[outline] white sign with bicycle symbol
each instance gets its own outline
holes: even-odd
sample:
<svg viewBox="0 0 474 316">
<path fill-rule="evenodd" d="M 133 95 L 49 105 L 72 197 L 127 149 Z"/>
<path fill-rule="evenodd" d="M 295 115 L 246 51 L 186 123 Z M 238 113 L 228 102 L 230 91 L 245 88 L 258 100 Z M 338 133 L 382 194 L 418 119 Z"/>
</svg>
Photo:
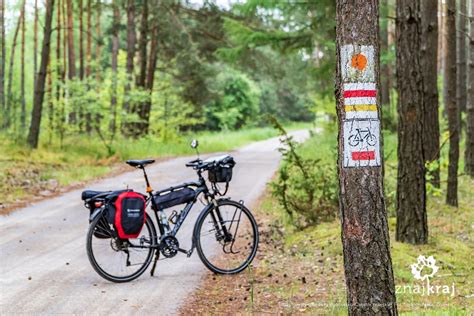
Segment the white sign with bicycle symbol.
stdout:
<svg viewBox="0 0 474 316">
<path fill-rule="evenodd" d="M 349 121 L 344 121 L 343 125 L 344 141 L 344 156 L 343 167 L 349 167 L 381 166 L 381 163 L 379 146 L 380 128 L 380 122 L 377 120 L 351 120 Z"/>
</svg>

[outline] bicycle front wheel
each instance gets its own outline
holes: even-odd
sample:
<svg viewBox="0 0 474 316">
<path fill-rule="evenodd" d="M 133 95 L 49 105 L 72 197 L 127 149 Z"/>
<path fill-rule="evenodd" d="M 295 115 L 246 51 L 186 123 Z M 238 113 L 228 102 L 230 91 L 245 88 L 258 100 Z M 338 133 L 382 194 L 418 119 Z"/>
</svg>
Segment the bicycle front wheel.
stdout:
<svg viewBox="0 0 474 316">
<path fill-rule="evenodd" d="M 197 251 L 200 258 L 206 267 L 215 273 L 222 274 L 235 274 L 240 272 L 247 268 L 254 258 L 256 254 L 259 239 L 256 221 L 250 211 L 243 205 L 235 201 L 227 200 L 219 200 L 216 207 L 211 208 L 201 215 L 196 224 L 194 235 Z"/>
<path fill-rule="evenodd" d="M 105 214 L 101 214 L 95 219 L 91 223 L 88 231 L 86 245 L 88 257 L 92 266 L 97 273 L 104 278 L 110 281 L 118 283 L 127 282 L 133 280 L 141 275 L 151 263 L 154 251 L 153 245 L 156 240 L 156 231 L 152 221 L 147 213 L 145 224 L 139 236 L 134 239 L 120 239 L 117 235 L 114 226 L 108 223 Z"/>
</svg>

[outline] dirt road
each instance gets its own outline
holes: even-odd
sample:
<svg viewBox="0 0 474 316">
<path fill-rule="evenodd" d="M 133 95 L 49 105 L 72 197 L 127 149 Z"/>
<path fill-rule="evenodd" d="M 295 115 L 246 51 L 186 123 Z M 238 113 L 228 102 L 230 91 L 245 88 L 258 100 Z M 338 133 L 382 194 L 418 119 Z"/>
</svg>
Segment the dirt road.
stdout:
<svg viewBox="0 0 474 316">
<path fill-rule="evenodd" d="M 148 314 L 161 315 L 174 314 L 189 292 L 195 288 L 204 274 L 209 272 L 200 261 L 196 253 L 189 259 L 182 253 L 171 259 L 159 261 L 156 276 L 150 277 L 149 270 L 136 280 L 125 284 L 115 284 L 106 281 L 96 274 L 88 262 L 85 247 L 85 237 L 88 225 L 88 211 L 83 206 L 80 199 L 81 189 L 35 204 L 6 216 L 0 217 L 0 229 L 2 237 L 0 243 L 0 314 L 115 314 Z M 228 196 L 237 199 L 243 199 L 247 205 L 251 205 L 263 191 L 267 183 L 277 168 L 281 155 L 275 150 L 279 145 L 278 138 L 254 143 L 232 152 L 237 162 Z M 194 172 L 183 165 L 193 157 L 181 157 L 153 165 L 147 169 L 151 181 L 157 189 L 195 178 Z M 89 185 L 88 188 L 100 190 L 118 189 L 128 187 L 141 191 L 145 191 L 141 172 L 132 168 L 130 172 Z M 202 204 L 197 203 L 177 236 L 183 248 L 188 249 L 191 243 L 191 234 L 195 218 Z M 308 136 L 308 131 L 298 131 L 293 133 L 295 139 L 302 140 Z"/>
</svg>

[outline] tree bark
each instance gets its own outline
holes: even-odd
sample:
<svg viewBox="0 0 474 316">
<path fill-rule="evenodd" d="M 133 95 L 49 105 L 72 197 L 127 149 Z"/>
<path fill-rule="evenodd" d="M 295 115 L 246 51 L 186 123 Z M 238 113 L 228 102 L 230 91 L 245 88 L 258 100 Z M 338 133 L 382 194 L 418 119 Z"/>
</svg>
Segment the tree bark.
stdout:
<svg viewBox="0 0 474 316">
<path fill-rule="evenodd" d="M 467 67 L 468 69 L 467 60 L 467 41 L 468 31 L 467 0 L 459 0 L 458 5 L 459 3 L 457 26 L 456 30 L 457 40 L 457 88 L 456 95 L 458 106 L 460 112 L 466 112 L 467 96 Z"/>
<path fill-rule="evenodd" d="M 101 4 L 101 0 L 97 0 L 96 13 L 96 34 L 97 38 L 95 50 L 96 68 L 95 70 L 96 80 L 99 81 L 101 77 L 100 75 L 101 69 L 100 71 L 101 51 L 101 47 L 102 43 L 101 36 L 101 9 L 102 11 Z"/>
<path fill-rule="evenodd" d="M 81 81 L 84 79 L 84 58 L 83 37 L 83 2 L 82 0 L 78 0 L 78 4 L 79 22 L 79 77 Z"/>
<path fill-rule="evenodd" d="M 52 20 L 54 5 L 54 0 L 47 0 L 45 5 L 46 15 L 44 25 L 44 32 L 41 59 L 39 71 L 34 91 L 35 96 L 34 101 L 28 138 L 28 144 L 33 148 L 37 148 L 39 139 L 43 100 L 45 92 L 45 84 L 50 51 L 51 32 L 52 28 Z"/>
<path fill-rule="evenodd" d="M 68 31 L 67 35 L 68 43 L 68 79 L 71 80 L 75 79 L 76 74 L 75 57 L 74 36 L 73 13 L 73 4 L 72 0 L 66 0 L 67 8 L 67 27 Z"/>
<path fill-rule="evenodd" d="M 440 142 L 440 133 L 438 109 L 439 108 L 438 99 L 437 65 L 438 61 L 438 12 L 434 8 L 438 7 L 438 0 L 421 0 L 421 20 L 422 26 L 420 58 L 422 70 L 423 82 L 423 125 L 423 151 L 425 162 L 439 162 Z M 429 172 L 430 178 L 430 182 L 436 187 L 440 187 L 440 176 L 439 163 L 436 163 L 434 168 L 430 168 Z"/>
<path fill-rule="evenodd" d="M 145 87 L 148 92 L 148 99 L 143 105 L 140 116 L 142 120 L 142 127 L 140 130 L 142 135 L 146 135 L 149 131 L 150 115 L 151 109 L 153 88 L 154 84 L 154 76 L 156 67 L 158 48 L 158 26 L 156 22 L 154 25 L 150 47 L 149 59 L 147 63 L 147 74 L 146 78 Z"/>
<path fill-rule="evenodd" d="M 474 3 L 471 2 L 470 30 L 469 53 L 470 56 L 469 61 L 469 83 L 468 102 L 466 108 L 466 138 L 465 161 L 465 172 L 472 178 L 474 178 Z"/>
<path fill-rule="evenodd" d="M 390 96 L 391 78 L 392 76 L 390 66 L 387 60 L 383 63 L 381 63 L 381 104 L 385 106 L 390 106 Z M 388 15 L 389 7 L 389 0 L 385 0 L 383 6 L 384 4 L 384 13 L 386 21 L 381 30 L 381 46 L 380 48 L 382 52 L 387 53 L 389 49 L 388 40 L 389 34 L 388 29 L 389 19 Z"/>
<path fill-rule="evenodd" d="M 2 116 L 6 116 L 5 92 L 5 67 L 6 63 L 5 30 L 5 4 L 4 0 L 0 0 L 0 38 L 1 36 L 0 43 L 0 52 L 1 56 L 0 65 L 0 98 L 1 110 Z M 2 126 L 2 122 L 0 120 L 0 126 Z"/>
<path fill-rule="evenodd" d="M 37 72 L 38 49 L 38 0 L 35 0 L 34 5 L 34 53 L 34 57 L 33 61 L 34 65 L 33 67 L 34 75 L 34 81 L 33 86 L 34 86 L 36 82 Z"/>
<path fill-rule="evenodd" d="M 112 39 L 112 64 L 111 62 L 112 70 L 112 76 L 111 99 L 111 113 L 112 117 L 110 125 L 110 130 L 113 136 L 116 131 L 117 109 L 117 73 L 119 42 L 120 16 L 119 8 L 117 2 L 117 0 L 113 0 L 112 4 L 113 8 L 113 16 Z"/>
<path fill-rule="evenodd" d="M 146 76 L 147 64 L 147 54 L 148 32 L 148 0 L 144 0 L 143 3 L 141 22 L 140 36 L 139 49 L 139 74 L 137 80 L 137 87 L 145 87 Z"/>
<path fill-rule="evenodd" d="M 25 18 L 23 18 L 21 24 L 21 52 L 20 61 L 21 65 L 20 76 L 20 93 L 21 105 L 20 122 L 22 132 L 25 128 L 26 124 L 26 111 L 25 88 L 25 30 L 26 32 Z M 26 1 L 23 1 L 22 12 L 23 17 L 25 17 Z"/>
<path fill-rule="evenodd" d="M 448 174 L 447 195 L 446 202 L 448 205 L 457 206 L 458 204 L 457 188 L 458 184 L 457 177 L 459 154 L 460 124 L 460 117 L 459 106 L 456 99 L 456 81 L 457 77 L 456 52 L 456 36 L 447 36 L 446 43 L 446 71 L 445 76 L 446 98 L 446 109 L 448 121 L 449 139 L 449 157 Z M 455 34 L 456 30 L 456 0 L 447 0 L 446 34 Z"/>
<path fill-rule="evenodd" d="M 398 111 L 399 115 L 398 130 L 398 166 L 397 189 L 397 224 L 396 237 L 398 241 L 416 244 L 422 244 L 427 243 L 428 235 L 426 204 L 425 171 L 423 149 L 424 93 L 425 92 L 422 61 L 422 33 L 421 0 L 397 0 L 397 65 Z"/>
<path fill-rule="evenodd" d="M 92 18 L 91 1 L 93 0 L 87 0 L 87 24 L 86 45 L 86 63 L 85 76 L 88 77 L 91 75 L 91 68 L 92 36 Z"/>
<path fill-rule="evenodd" d="M 56 23 L 56 73 L 57 71 L 56 80 L 56 100 L 59 101 L 61 95 L 60 90 L 61 92 L 61 84 L 64 80 L 64 76 L 65 76 L 61 60 L 62 56 L 61 49 L 62 42 L 61 41 L 61 23 L 62 19 L 61 12 L 61 0 L 58 0 L 57 10 Z"/>
<path fill-rule="evenodd" d="M 12 101 L 13 96 L 12 91 L 14 64 L 17 41 L 18 36 L 22 21 L 24 17 L 23 14 L 23 9 L 20 14 L 16 28 L 14 33 L 13 42 L 11 48 L 10 58 L 9 65 L 8 84 L 6 100 L 7 104 L 6 105 L 6 111 L 5 118 L 4 127 L 9 127 L 11 123 L 11 114 L 13 106 Z"/>
<path fill-rule="evenodd" d="M 376 106 L 375 119 L 348 119 L 350 113 L 345 111 L 352 106 L 345 105 L 346 90 L 356 86 L 376 89 L 369 92 L 374 94 L 380 85 L 379 66 L 380 68 L 379 56 L 378 1 L 336 0 L 336 38 L 337 50 L 336 95 L 339 124 L 339 150 L 338 169 L 340 190 L 339 195 L 345 275 L 347 288 L 347 299 L 349 315 L 360 315 L 377 314 L 396 315 L 397 311 L 393 273 L 391 261 L 387 217 L 385 206 L 383 178 L 382 135 L 379 130 L 380 107 Z M 353 152 L 348 143 L 358 124 L 368 125 L 366 139 L 362 143 L 365 147 L 371 137 L 374 142 L 378 139 L 379 148 L 374 146 L 373 151 Z M 352 164 L 352 160 L 365 160 L 365 167 L 360 163 Z M 380 96 L 376 95 L 376 103 L 380 106 Z"/>
<path fill-rule="evenodd" d="M 129 95 L 133 78 L 134 68 L 134 63 L 136 39 L 135 20 L 135 7 L 134 0 L 128 0 L 127 7 L 127 50 L 126 67 L 127 79 L 124 88 L 124 93 L 123 112 L 129 114 L 133 109 L 130 108 L 130 104 Z M 126 121 L 122 120 L 121 131 L 126 136 L 131 136 L 133 131 L 133 125 Z"/>
</svg>

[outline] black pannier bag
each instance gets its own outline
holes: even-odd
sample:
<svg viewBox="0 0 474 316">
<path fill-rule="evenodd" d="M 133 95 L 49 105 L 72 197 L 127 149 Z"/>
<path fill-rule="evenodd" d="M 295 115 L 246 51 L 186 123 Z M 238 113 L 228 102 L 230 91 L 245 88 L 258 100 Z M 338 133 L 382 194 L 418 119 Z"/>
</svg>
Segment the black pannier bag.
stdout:
<svg viewBox="0 0 474 316">
<path fill-rule="evenodd" d="M 196 196 L 196 192 L 193 189 L 186 187 L 178 190 L 171 191 L 168 193 L 154 196 L 154 199 L 159 209 L 165 209 L 176 205 L 189 203 L 194 200 Z"/>
<path fill-rule="evenodd" d="M 110 223 L 114 223 L 119 237 L 123 239 L 134 238 L 138 238 L 146 219 L 146 214 L 145 210 L 146 206 L 146 201 L 142 194 L 130 191 L 119 194 L 114 204 L 107 206 L 107 217 Z"/>
<path fill-rule="evenodd" d="M 208 178 L 211 183 L 227 183 L 231 181 L 232 177 L 232 172 L 233 168 L 236 164 L 232 156 L 228 156 L 223 159 L 217 162 L 215 166 L 215 167 L 212 168 L 208 170 Z"/>
</svg>

